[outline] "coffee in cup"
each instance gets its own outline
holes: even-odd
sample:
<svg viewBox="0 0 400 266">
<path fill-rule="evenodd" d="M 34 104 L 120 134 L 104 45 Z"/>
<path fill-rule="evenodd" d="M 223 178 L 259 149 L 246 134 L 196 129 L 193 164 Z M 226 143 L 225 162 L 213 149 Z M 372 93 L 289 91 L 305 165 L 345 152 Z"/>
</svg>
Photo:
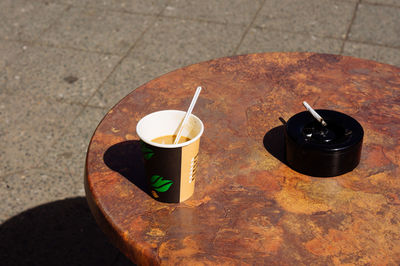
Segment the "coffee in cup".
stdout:
<svg viewBox="0 0 400 266">
<path fill-rule="evenodd" d="M 187 199 L 193 194 L 195 184 L 200 138 L 204 130 L 204 126 L 201 120 L 192 113 L 184 126 L 181 137 L 178 144 L 173 144 L 186 112 L 175 110 L 165 110 L 152 113 L 142 118 L 137 125 L 136 130 L 141 140 L 143 158 L 145 162 L 146 176 L 151 194 L 156 200 L 174 203 L 181 202 Z"/>
</svg>

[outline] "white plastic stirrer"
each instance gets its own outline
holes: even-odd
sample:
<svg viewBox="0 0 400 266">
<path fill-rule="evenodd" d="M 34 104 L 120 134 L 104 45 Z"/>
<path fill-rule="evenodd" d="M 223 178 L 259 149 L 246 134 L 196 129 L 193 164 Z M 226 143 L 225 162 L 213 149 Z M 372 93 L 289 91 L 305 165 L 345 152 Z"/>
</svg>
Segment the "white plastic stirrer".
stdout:
<svg viewBox="0 0 400 266">
<path fill-rule="evenodd" d="M 191 114 L 195 104 L 202 89 L 202 87 L 200 86 L 198 86 L 192 100 L 187 112 L 186 113 L 180 128 L 179 129 L 178 133 L 175 139 L 174 144 L 178 144 L 179 140 L 181 137 L 184 126 L 186 123 L 190 115 Z"/>
</svg>

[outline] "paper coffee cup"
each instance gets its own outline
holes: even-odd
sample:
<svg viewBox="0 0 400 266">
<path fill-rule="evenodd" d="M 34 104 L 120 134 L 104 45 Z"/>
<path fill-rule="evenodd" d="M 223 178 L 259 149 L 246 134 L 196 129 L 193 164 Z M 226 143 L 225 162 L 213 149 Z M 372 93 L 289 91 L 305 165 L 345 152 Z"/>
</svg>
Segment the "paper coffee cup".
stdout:
<svg viewBox="0 0 400 266">
<path fill-rule="evenodd" d="M 177 134 L 186 112 L 177 110 L 165 110 L 152 113 L 142 118 L 138 123 L 136 129 L 137 133 L 141 140 L 143 158 L 145 162 L 146 176 L 151 194 L 156 199 L 162 202 L 176 203 L 181 202 L 187 199 L 193 194 L 194 190 L 200 138 L 204 130 L 204 126 L 201 120 L 193 114 L 191 114 L 182 132 L 182 137 L 186 137 L 190 139 L 189 141 L 177 144 L 162 144 L 151 141 L 162 136 L 178 135 Z"/>
</svg>

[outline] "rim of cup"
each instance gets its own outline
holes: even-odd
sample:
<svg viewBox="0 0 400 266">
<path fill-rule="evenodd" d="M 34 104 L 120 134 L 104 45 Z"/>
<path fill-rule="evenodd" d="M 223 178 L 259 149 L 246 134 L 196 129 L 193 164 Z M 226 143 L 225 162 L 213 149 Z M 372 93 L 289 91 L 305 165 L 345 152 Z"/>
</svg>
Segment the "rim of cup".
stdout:
<svg viewBox="0 0 400 266">
<path fill-rule="evenodd" d="M 174 144 L 162 144 L 151 141 L 151 139 L 144 137 L 141 131 L 141 126 L 143 122 L 144 121 L 160 113 L 167 112 L 176 112 L 181 113 L 183 114 L 182 119 L 183 119 L 186 113 L 185 111 L 177 110 L 163 110 L 154 112 L 148 114 L 139 120 L 136 127 L 136 132 L 140 139 L 146 143 L 150 145 L 162 148 L 177 148 L 187 146 L 196 141 L 201 137 L 204 131 L 204 125 L 202 121 L 195 115 L 190 113 L 190 117 L 194 117 L 200 124 L 201 125 L 200 132 L 193 138 L 188 141 L 182 143 Z"/>
</svg>

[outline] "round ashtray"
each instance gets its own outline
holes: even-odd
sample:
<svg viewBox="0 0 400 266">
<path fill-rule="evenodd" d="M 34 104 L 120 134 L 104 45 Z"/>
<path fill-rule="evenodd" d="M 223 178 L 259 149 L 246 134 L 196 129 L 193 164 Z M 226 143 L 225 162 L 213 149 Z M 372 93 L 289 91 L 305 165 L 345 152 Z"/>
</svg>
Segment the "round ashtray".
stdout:
<svg viewBox="0 0 400 266">
<path fill-rule="evenodd" d="M 315 111 L 326 121 L 325 127 L 307 111 L 301 112 L 291 117 L 287 122 L 285 126 L 285 141 L 286 161 L 291 168 L 303 174 L 320 177 L 330 177 L 340 175 L 352 171 L 359 163 L 361 155 L 362 144 L 364 133 L 362 126 L 353 118 L 345 114 L 336 111 L 319 109 Z"/>
</svg>

